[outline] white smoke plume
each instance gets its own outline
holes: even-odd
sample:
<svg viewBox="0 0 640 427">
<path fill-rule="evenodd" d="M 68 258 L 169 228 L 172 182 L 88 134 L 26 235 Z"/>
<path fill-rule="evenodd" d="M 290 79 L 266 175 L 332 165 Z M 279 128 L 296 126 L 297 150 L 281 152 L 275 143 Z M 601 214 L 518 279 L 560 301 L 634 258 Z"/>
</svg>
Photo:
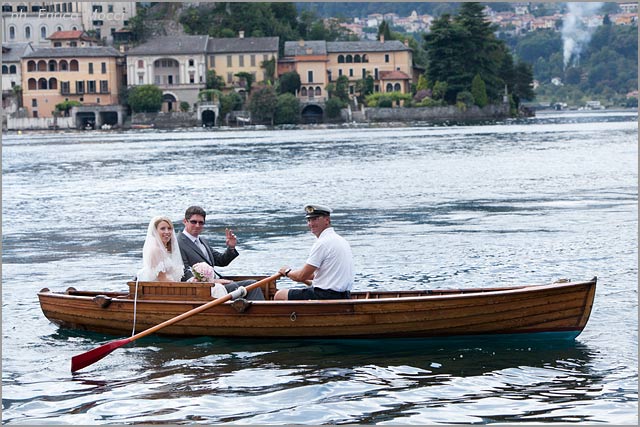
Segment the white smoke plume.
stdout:
<svg viewBox="0 0 640 427">
<path fill-rule="evenodd" d="M 594 28 L 590 28 L 583 22 L 583 18 L 591 16 L 597 12 L 602 7 L 603 3 L 595 2 L 582 3 L 576 2 L 567 2 L 568 11 L 564 19 L 561 33 L 563 40 L 563 51 L 564 69 L 568 66 L 571 61 L 577 62 L 583 49 L 590 41 Z"/>
</svg>

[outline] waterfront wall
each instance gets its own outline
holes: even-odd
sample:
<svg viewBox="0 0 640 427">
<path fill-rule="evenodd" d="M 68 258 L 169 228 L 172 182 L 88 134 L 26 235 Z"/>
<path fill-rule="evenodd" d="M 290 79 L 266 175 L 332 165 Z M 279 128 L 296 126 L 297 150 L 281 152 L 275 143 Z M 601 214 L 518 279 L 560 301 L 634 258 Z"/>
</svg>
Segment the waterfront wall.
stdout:
<svg viewBox="0 0 640 427">
<path fill-rule="evenodd" d="M 15 117 L 7 116 L 7 130 L 31 130 L 54 129 L 75 129 L 75 121 L 73 117 L 59 117 L 37 118 Z"/>
<path fill-rule="evenodd" d="M 366 108 L 364 113 L 366 121 L 375 122 L 387 122 L 398 121 L 402 122 L 411 121 L 452 121 L 487 120 L 503 119 L 509 117 L 509 106 L 506 104 L 489 105 L 482 108 L 475 106 L 469 107 L 464 111 L 455 106 L 431 107 L 403 108 Z"/>
<path fill-rule="evenodd" d="M 192 127 L 199 126 L 199 121 L 196 112 L 182 112 L 174 111 L 172 112 L 144 113 L 134 113 L 131 117 L 131 125 L 152 125 L 156 128 L 171 128 Z"/>
</svg>

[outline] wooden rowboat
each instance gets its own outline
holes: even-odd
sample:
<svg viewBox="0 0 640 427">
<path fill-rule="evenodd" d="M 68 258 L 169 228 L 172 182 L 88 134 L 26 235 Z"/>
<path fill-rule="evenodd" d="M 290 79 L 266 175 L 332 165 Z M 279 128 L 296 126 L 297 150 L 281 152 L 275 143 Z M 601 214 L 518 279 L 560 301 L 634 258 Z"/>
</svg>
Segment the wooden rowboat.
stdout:
<svg viewBox="0 0 640 427">
<path fill-rule="evenodd" d="M 248 301 L 240 299 L 223 303 L 162 329 L 159 334 L 179 336 L 274 338 L 424 338 L 522 334 L 532 334 L 539 337 L 569 339 L 577 337 L 586 325 L 593 306 L 597 277 L 585 282 L 557 282 L 552 284 L 469 289 L 354 292 L 350 300 L 294 301 L 270 301 L 277 289 L 275 279 L 262 287 L 267 301 Z M 41 307 L 47 319 L 61 327 L 118 335 L 131 334 L 135 315 L 137 331 L 141 331 L 182 314 L 212 300 L 210 283 L 139 282 L 135 302 L 136 282 L 128 282 L 129 292 L 89 292 L 70 288 L 63 292 L 53 292 L 44 287 L 38 294 Z M 259 277 L 235 277 L 234 280 L 263 279 Z"/>
</svg>

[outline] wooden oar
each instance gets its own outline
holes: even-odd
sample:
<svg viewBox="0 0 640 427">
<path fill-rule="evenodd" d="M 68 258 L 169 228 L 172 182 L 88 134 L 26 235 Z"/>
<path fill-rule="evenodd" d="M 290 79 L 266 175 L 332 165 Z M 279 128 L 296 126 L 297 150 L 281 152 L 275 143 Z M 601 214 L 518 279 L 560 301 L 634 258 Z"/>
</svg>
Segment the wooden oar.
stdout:
<svg viewBox="0 0 640 427">
<path fill-rule="evenodd" d="M 72 357 L 71 366 L 71 372 L 74 372 L 90 365 L 98 361 L 106 356 L 116 349 L 138 339 L 151 334 L 165 327 L 185 319 L 217 305 L 221 304 L 229 300 L 240 296 L 240 289 L 209 302 L 143 331 L 128 338 L 110 342 L 94 349 L 79 355 Z M 247 292 L 279 278 L 282 274 L 278 273 L 270 277 L 263 279 L 245 287 Z"/>
</svg>

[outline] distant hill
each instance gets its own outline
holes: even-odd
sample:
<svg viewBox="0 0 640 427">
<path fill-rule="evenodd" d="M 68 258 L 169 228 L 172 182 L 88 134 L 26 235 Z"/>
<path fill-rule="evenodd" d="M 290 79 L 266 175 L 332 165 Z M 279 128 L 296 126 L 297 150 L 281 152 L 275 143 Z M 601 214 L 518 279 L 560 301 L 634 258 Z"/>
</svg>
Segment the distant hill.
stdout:
<svg viewBox="0 0 640 427">
<path fill-rule="evenodd" d="M 347 1 L 345 2 L 307 2 L 303 3 L 299 2 L 295 4 L 298 11 L 313 11 L 319 16 L 324 18 L 333 17 L 351 18 L 358 17 L 365 17 L 370 14 L 379 13 L 383 14 L 388 13 L 395 13 L 401 16 L 409 16 L 415 10 L 419 15 L 426 14 L 438 16 L 444 13 L 454 13 L 459 8 L 459 3 L 453 2 L 376 2 L 368 3 Z"/>
</svg>

